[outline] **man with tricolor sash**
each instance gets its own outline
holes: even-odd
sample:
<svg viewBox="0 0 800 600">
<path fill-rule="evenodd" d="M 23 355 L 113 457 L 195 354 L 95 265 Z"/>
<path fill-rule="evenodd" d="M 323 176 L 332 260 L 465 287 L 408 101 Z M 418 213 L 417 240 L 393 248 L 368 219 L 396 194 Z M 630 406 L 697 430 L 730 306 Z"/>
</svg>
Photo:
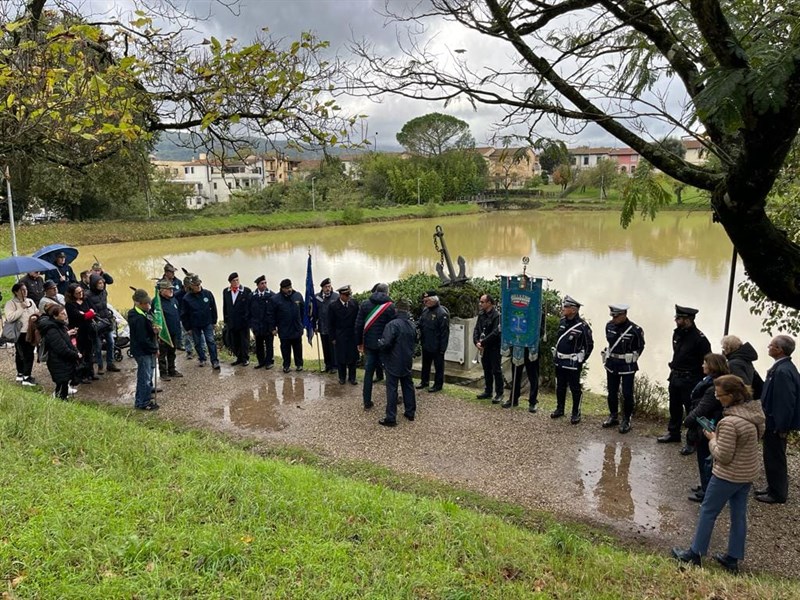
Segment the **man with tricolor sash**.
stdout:
<svg viewBox="0 0 800 600">
<path fill-rule="evenodd" d="M 365 410 L 373 407 L 372 392 L 373 376 L 377 367 L 380 363 L 379 341 L 387 323 L 394 319 L 396 315 L 394 304 L 388 294 L 388 285 L 384 283 L 377 283 L 370 297 L 361 303 L 355 326 L 355 333 L 359 351 L 365 355 L 365 371 L 363 387 L 363 402 Z"/>
</svg>

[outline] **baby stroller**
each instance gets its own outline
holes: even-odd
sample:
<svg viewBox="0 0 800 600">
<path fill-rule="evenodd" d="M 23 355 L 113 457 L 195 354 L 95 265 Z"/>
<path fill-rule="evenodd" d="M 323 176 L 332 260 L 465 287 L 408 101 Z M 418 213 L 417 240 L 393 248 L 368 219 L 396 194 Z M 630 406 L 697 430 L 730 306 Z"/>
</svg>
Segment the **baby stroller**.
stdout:
<svg viewBox="0 0 800 600">
<path fill-rule="evenodd" d="M 114 340 L 114 350 L 113 357 L 115 362 L 121 362 L 123 359 L 123 349 L 130 358 L 131 355 L 129 347 L 130 345 L 129 328 L 126 322 L 120 313 L 109 304 L 109 308 L 114 316 L 114 330 L 112 333 Z M 106 353 L 106 343 L 104 339 L 101 339 L 101 349 L 102 353 Z"/>
</svg>

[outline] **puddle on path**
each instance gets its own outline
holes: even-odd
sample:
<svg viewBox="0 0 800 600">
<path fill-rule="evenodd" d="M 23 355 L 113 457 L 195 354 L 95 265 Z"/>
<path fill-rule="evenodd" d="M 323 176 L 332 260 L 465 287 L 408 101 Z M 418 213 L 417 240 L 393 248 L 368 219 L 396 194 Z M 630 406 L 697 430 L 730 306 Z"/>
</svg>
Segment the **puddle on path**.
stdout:
<svg viewBox="0 0 800 600">
<path fill-rule="evenodd" d="M 318 377 L 308 377 L 287 375 L 279 378 L 264 381 L 261 385 L 244 390 L 233 390 L 230 396 L 220 398 L 221 406 L 217 403 L 211 414 L 212 418 L 221 421 L 223 425 L 263 432 L 273 432 L 283 430 L 288 424 L 283 410 L 291 408 L 304 409 L 310 404 L 326 397 L 337 397 L 342 394 L 341 387 Z"/>
<path fill-rule="evenodd" d="M 653 457 L 651 453 L 633 449 L 625 442 L 616 441 L 612 442 L 589 442 L 578 453 L 578 461 L 580 472 L 579 487 L 584 498 L 595 510 L 608 519 L 619 522 L 629 521 L 644 529 L 657 531 L 668 528 L 671 512 L 661 505 L 664 495 L 659 482 L 653 478 L 654 472 Z"/>
</svg>

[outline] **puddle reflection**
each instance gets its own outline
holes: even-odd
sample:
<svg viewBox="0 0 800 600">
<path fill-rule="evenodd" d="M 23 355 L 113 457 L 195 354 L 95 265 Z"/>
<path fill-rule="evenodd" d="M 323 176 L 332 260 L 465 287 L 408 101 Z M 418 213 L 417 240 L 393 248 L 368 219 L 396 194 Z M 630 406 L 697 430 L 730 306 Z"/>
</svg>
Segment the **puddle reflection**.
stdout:
<svg viewBox="0 0 800 600">
<path fill-rule="evenodd" d="M 648 456 L 633 453 L 630 446 L 623 442 L 590 442 L 579 454 L 579 458 L 583 496 L 600 514 L 615 520 L 628 520 L 647 529 L 660 529 L 665 518 L 655 504 L 659 499 L 649 475 L 650 471 Z"/>
</svg>

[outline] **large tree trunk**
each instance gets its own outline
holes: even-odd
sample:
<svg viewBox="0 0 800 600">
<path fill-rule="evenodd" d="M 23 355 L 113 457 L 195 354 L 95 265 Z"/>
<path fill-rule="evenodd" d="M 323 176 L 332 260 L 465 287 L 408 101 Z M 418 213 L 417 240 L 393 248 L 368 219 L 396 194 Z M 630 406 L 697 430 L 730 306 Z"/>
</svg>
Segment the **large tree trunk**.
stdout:
<svg viewBox="0 0 800 600">
<path fill-rule="evenodd" d="M 712 193 L 712 204 L 717 215 L 743 262 L 748 275 L 770 299 L 791 307 L 800 309 L 800 247 L 790 241 L 785 233 L 777 228 L 769 219 L 764 209 L 764 203 L 737 197 L 742 192 L 730 191 L 723 185 Z"/>
</svg>

